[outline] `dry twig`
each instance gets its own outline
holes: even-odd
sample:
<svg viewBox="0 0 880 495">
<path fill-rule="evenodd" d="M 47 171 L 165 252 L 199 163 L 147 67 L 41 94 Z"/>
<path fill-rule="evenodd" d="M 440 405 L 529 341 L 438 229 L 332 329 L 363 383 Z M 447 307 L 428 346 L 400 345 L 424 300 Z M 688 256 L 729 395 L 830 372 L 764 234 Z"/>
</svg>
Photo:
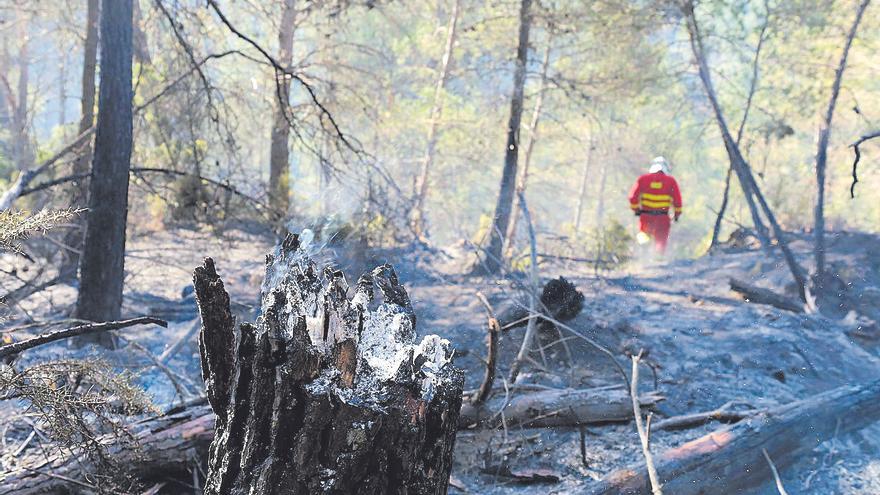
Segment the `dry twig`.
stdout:
<svg viewBox="0 0 880 495">
<path fill-rule="evenodd" d="M 632 374 L 630 392 L 632 402 L 634 419 L 644 455 L 651 484 L 653 495 L 662 495 L 661 485 L 659 481 L 659 477 L 650 450 L 648 433 L 643 425 L 642 421 L 638 391 L 639 362 L 641 358 L 641 352 L 636 356 L 632 356 Z"/>
</svg>

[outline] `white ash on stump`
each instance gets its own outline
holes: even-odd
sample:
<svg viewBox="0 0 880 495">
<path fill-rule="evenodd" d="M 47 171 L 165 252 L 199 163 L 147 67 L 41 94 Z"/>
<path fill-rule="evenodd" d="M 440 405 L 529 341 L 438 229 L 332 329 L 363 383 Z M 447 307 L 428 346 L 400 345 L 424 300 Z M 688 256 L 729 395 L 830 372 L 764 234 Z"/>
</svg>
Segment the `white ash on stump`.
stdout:
<svg viewBox="0 0 880 495">
<path fill-rule="evenodd" d="M 342 273 L 326 267 L 322 272 L 300 249 L 297 236 L 291 234 L 268 258 L 263 286 L 261 315 L 255 324 L 236 324 L 230 312 L 228 295 L 210 257 L 194 272 L 194 284 L 203 324 L 200 339 L 202 365 L 209 401 L 217 417 L 205 491 L 207 495 L 253 494 L 378 493 L 442 494 L 446 492 L 462 394 L 463 376 L 450 364 L 451 352 L 448 341 L 432 335 L 415 344 L 415 316 L 408 296 L 390 265 L 381 266 L 361 277 L 351 292 Z M 374 301 L 374 286 L 380 289 L 382 302 Z"/>
</svg>

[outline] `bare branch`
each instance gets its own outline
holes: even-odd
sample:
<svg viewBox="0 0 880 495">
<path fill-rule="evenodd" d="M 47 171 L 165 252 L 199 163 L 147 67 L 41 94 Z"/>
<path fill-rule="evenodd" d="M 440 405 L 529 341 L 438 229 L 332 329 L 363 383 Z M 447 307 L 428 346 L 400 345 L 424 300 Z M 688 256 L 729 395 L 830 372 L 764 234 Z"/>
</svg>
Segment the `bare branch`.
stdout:
<svg viewBox="0 0 880 495">
<path fill-rule="evenodd" d="M 144 324 L 155 324 L 163 327 L 167 327 L 167 322 L 158 318 L 150 317 L 141 317 L 133 319 L 81 325 L 58 331 L 42 334 L 27 340 L 6 345 L 0 347 L 0 358 L 17 354 L 23 351 L 56 341 L 77 336 L 89 335 L 111 330 L 119 329 Z"/>
<path fill-rule="evenodd" d="M 852 176 L 853 180 L 850 188 L 851 198 L 854 198 L 854 192 L 856 184 L 859 182 L 857 173 L 857 169 L 861 156 L 860 146 L 866 141 L 880 137 L 880 130 L 876 130 L 863 136 L 851 145 L 854 151 L 854 161 L 852 167 Z"/>
</svg>

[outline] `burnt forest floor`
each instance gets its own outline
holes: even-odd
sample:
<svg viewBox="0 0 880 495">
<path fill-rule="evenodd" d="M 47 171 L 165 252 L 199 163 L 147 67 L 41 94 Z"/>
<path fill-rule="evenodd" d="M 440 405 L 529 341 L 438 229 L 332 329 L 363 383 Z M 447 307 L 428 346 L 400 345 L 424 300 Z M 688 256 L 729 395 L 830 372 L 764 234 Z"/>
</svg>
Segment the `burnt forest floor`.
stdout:
<svg viewBox="0 0 880 495">
<path fill-rule="evenodd" d="M 692 260 L 664 260 L 597 273 L 588 265 L 541 264 L 541 280 L 565 276 L 587 296 L 583 312 L 568 324 L 611 349 L 628 370 L 626 353 L 644 350 L 655 373 L 642 372 L 641 391 L 656 389 L 665 398 L 654 411 L 657 418 L 711 410 L 733 400 L 759 408 L 787 403 L 845 384 L 862 385 L 880 376 L 876 311 L 880 311 L 880 238 L 868 234 L 836 233 L 829 242 L 829 262 L 849 285 L 847 298 L 856 311 L 844 306 L 834 318 L 799 314 L 745 302 L 727 287 L 730 276 L 780 291 L 791 280 L 780 256 L 745 247 L 724 246 L 712 255 Z M 157 357 L 182 336 L 191 335 L 167 363 L 179 383 L 180 392 L 139 350 L 126 346 L 106 354 L 109 361 L 127 364 L 161 410 L 203 394 L 195 330 L 199 323 L 190 285 L 192 269 L 206 256 L 213 257 L 232 299 L 238 319 L 251 320 L 256 316 L 264 258 L 274 242 L 270 236 L 233 229 L 220 235 L 210 231 L 180 229 L 129 238 L 124 316 L 153 315 L 170 320 L 169 328 L 135 327 L 122 333 Z M 576 493 L 609 472 L 642 460 L 633 423 L 572 428 L 464 430 L 457 437 L 452 493 Z M 494 307 L 501 307 L 512 298 L 521 298 L 524 279 L 498 279 L 460 275 L 471 258 L 464 248 L 392 250 L 357 255 L 350 249 L 327 249 L 319 254 L 327 260 L 344 258 L 350 281 L 363 267 L 387 261 L 394 264 L 411 296 L 419 321 L 419 334 L 436 333 L 450 340 L 456 350 L 455 363 L 466 372 L 466 389 L 475 388 L 483 376 L 486 314 L 475 293 L 485 293 Z M 780 474 L 790 493 L 880 493 L 880 425 L 829 440 Z M 558 343 L 533 358 L 540 366 L 526 366 L 519 381 L 544 386 L 585 388 L 623 384 L 610 359 L 576 338 L 567 338 L 568 352 Z M 59 285 L 32 296 L 10 310 L 19 317 L 3 323 L 9 328 L 33 320 L 61 319 L 72 310 L 76 295 L 74 287 Z M 0 402 L 4 455 L 16 450 L 30 431 L 13 403 Z M 714 423 L 678 432 L 654 432 L 651 449 L 657 454 L 720 427 Z M 523 327 L 502 334 L 499 359 L 499 377 L 504 377 L 523 338 Z M 60 342 L 19 358 L 19 365 L 54 357 L 83 357 L 91 349 L 75 350 Z M 495 472 L 499 466 L 557 476 L 559 481 L 523 485 Z M 805 235 L 792 246 L 808 267 L 810 243 Z M 722 483 L 706 493 L 726 493 Z M 776 493 L 769 486 L 754 493 Z M 545 344 L 557 340 L 555 336 L 543 336 Z M 583 437 L 586 457 L 580 456 Z"/>
</svg>

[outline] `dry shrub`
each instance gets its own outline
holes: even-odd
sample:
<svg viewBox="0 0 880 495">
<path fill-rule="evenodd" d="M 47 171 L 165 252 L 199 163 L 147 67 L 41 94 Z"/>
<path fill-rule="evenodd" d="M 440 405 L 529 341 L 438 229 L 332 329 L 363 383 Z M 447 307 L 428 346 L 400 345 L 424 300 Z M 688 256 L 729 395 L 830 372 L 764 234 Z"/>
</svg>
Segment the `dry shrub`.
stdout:
<svg viewBox="0 0 880 495">
<path fill-rule="evenodd" d="M 108 450 L 110 446 L 137 449 L 136 439 L 125 428 L 123 418 L 136 414 L 157 412 L 144 391 L 132 384 L 130 372 L 120 373 L 105 361 L 97 359 L 64 359 L 34 365 L 20 371 L 8 366 L 0 366 L 0 399 L 21 401 L 29 411 L 37 413 L 40 423 L 64 452 L 85 454 L 90 460 L 91 472 L 83 473 L 85 479 L 102 490 L 127 489 L 135 484 L 127 472 L 127 467 L 117 462 Z"/>
</svg>

